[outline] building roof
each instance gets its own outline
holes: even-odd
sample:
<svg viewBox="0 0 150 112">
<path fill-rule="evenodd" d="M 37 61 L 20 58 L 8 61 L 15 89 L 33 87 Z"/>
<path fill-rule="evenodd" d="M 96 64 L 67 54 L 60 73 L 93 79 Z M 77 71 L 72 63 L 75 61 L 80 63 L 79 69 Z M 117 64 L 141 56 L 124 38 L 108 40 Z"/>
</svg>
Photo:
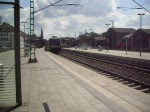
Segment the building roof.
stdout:
<svg viewBox="0 0 150 112">
<path fill-rule="evenodd" d="M 5 23 L 7 24 L 4 24 L 0 25 L 0 31 L 14 31 L 14 27 L 12 25 Z"/>
<path fill-rule="evenodd" d="M 14 32 L 14 27 L 11 25 L 7 23 L 0 25 L 0 32 Z M 27 37 L 27 34 L 26 34 L 22 31 L 20 31 L 20 35 L 23 35 L 21 36 L 26 35 Z"/>
<path fill-rule="evenodd" d="M 150 29 L 143 29 L 141 30 L 148 34 L 150 34 Z"/>
<path fill-rule="evenodd" d="M 132 28 L 110 28 L 116 32 L 121 33 L 134 33 L 136 30 Z"/>
<path fill-rule="evenodd" d="M 130 37 L 133 37 L 137 34 L 141 32 L 139 31 L 142 31 L 147 34 L 150 35 L 150 29 L 138 29 L 137 31 L 133 33 Z"/>
<path fill-rule="evenodd" d="M 134 33 L 130 33 L 124 36 L 126 38 L 130 38 Z"/>
</svg>

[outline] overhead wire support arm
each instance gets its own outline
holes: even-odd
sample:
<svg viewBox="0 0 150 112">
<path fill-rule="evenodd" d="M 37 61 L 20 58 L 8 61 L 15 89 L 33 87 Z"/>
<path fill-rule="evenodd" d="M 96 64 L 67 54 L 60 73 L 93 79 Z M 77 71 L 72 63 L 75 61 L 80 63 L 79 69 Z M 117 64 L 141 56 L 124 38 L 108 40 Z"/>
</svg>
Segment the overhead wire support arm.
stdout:
<svg viewBox="0 0 150 112">
<path fill-rule="evenodd" d="M 51 3 L 51 4 L 45 7 L 33 12 L 33 13 L 37 13 L 38 12 L 51 6 L 64 6 L 71 5 L 78 6 L 82 6 L 79 4 L 67 4 L 55 5 L 56 4 L 62 1 L 63 0 L 60 0 L 54 3 Z"/>
<path fill-rule="evenodd" d="M 145 8 L 134 0 L 133 0 L 134 2 L 144 9 L 148 12 L 150 13 L 150 11 Z"/>
<path fill-rule="evenodd" d="M 69 5 L 80 6 L 80 4 L 62 4 L 60 5 L 53 5 L 56 6 L 64 6 Z"/>
<path fill-rule="evenodd" d="M 7 4 L 13 5 L 16 3 L 14 2 L 6 2 L 0 1 L 0 4 L 6 4 L 9 5 Z"/>
<path fill-rule="evenodd" d="M 122 9 L 120 8 L 129 9 L 144 9 L 142 8 L 137 8 L 125 7 L 117 7 L 117 9 Z"/>
</svg>

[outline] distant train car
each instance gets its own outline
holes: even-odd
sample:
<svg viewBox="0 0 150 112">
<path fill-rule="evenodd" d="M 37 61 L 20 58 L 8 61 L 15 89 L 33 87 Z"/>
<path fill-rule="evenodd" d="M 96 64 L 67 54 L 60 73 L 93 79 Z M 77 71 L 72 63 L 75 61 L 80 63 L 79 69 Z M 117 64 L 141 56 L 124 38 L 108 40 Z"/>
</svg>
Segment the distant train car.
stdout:
<svg viewBox="0 0 150 112">
<path fill-rule="evenodd" d="M 50 38 L 50 39 L 46 41 L 45 46 L 45 50 L 47 50 L 53 53 L 58 54 L 61 50 L 61 39 L 59 38 Z"/>
</svg>

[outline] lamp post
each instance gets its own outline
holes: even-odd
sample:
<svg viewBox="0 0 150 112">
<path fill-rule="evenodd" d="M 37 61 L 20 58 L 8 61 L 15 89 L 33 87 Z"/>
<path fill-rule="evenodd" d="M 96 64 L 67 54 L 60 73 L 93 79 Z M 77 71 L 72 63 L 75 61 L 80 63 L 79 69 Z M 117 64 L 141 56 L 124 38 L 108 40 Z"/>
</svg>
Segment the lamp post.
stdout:
<svg viewBox="0 0 150 112">
<path fill-rule="evenodd" d="M 108 20 L 112 22 L 112 26 L 111 35 L 111 42 L 112 40 L 111 45 L 112 43 L 111 47 L 113 48 L 114 47 L 114 43 L 113 40 L 114 42 L 113 35 L 114 22 L 113 20 Z"/>
<path fill-rule="evenodd" d="M 127 53 L 127 48 L 128 44 L 127 39 L 129 37 L 125 37 L 126 39 L 126 55 Z"/>
<path fill-rule="evenodd" d="M 92 32 L 93 32 L 93 29 L 88 29 Z"/>
<path fill-rule="evenodd" d="M 112 28 L 114 28 L 114 21 L 112 20 L 108 20 L 112 22 Z"/>
<path fill-rule="evenodd" d="M 108 51 L 108 26 L 111 24 L 105 24 L 107 27 L 107 35 L 106 39 L 107 45 L 107 53 Z"/>
<path fill-rule="evenodd" d="M 28 22 L 20 22 L 24 24 L 24 57 L 25 55 L 25 24 Z"/>
<path fill-rule="evenodd" d="M 25 46 L 25 24 L 28 22 L 20 22 L 24 24 L 24 48 Z"/>
<path fill-rule="evenodd" d="M 75 40 L 76 38 L 76 32 L 75 34 Z"/>
<path fill-rule="evenodd" d="M 142 23 L 142 16 L 146 14 L 143 13 L 138 13 L 140 14 L 136 14 L 140 16 L 140 57 L 141 55 L 141 35 Z"/>
</svg>

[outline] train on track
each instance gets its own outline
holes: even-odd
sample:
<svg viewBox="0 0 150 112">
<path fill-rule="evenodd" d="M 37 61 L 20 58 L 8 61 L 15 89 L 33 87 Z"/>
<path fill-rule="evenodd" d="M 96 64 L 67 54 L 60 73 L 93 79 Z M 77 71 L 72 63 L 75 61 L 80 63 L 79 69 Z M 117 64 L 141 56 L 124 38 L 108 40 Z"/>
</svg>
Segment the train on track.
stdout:
<svg viewBox="0 0 150 112">
<path fill-rule="evenodd" d="M 61 39 L 59 38 L 51 38 L 45 42 L 45 50 L 49 51 L 53 53 L 58 54 L 61 50 Z"/>
</svg>

